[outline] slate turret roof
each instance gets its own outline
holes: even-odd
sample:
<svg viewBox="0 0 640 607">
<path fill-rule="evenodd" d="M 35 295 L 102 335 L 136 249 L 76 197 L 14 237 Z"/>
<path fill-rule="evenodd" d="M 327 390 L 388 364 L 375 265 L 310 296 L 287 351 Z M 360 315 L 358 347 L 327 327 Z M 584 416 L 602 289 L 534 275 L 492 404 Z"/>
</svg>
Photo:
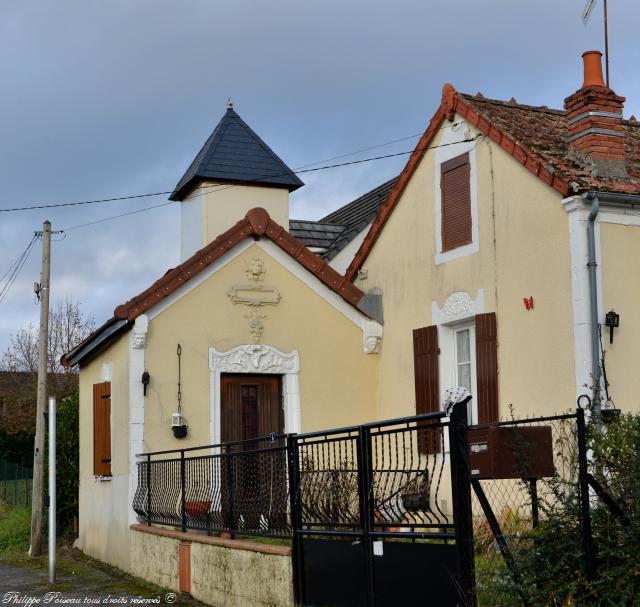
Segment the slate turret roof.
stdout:
<svg viewBox="0 0 640 607">
<path fill-rule="evenodd" d="M 290 191 L 296 190 L 304 184 L 258 135 L 245 123 L 229 104 L 226 112 L 171 194 L 170 200 L 181 201 L 201 179 L 214 180 L 218 182 L 264 185 L 286 188 Z"/>
</svg>

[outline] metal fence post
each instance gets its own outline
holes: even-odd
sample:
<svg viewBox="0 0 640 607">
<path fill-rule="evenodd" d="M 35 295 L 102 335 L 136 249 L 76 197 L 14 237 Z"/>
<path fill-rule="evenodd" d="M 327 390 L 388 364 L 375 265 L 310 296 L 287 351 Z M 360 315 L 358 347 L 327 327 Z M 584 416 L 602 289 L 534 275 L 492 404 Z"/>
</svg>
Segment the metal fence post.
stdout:
<svg viewBox="0 0 640 607">
<path fill-rule="evenodd" d="M 294 595 L 296 604 L 302 604 L 304 596 L 303 576 L 304 572 L 304 557 L 301 532 L 302 526 L 301 498 L 300 493 L 299 447 L 296 434 L 286 436 L 290 509 L 290 514 L 292 538 L 292 552 Z"/>
<path fill-rule="evenodd" d="M 371 458 L 371 440 L 369 428 L 360 425 L 358 437 L 358 474 L 360 517 L 363 534 L 364 557 L 366 561 L 366 576 L 367 582 L 366 593 L 368 606 L 375 606 L 375 586 L 374 557 L 372 540 L 373 524 L 372 481 Z"/>
<path fill-rule="evenodd" d="M 181 517 L 182 533 L 186 532 L 186 495 L 185 488 L 186 484 L 185 473 L 186 473 L 185 466 L 185 454 L 184 450 L 180 450 L 180 465 L 181 487 Z"/>
<path fill-rule="evenodd" d="M 459 582 L 465 606 L 476 607 L 474 551 L 470 474 L 468 458 L 468 436 L 467 401 L 455 403 L 450 417 L 449 432 L 453 511 L 457 551 L 459 556 L 460 572 Z"/>
<path fill-rule="evenodd" d="M 588 470 L 585 421 L 584 410 L 578 407 L 576 414 L 578 449 L 579 477 L 580 501 L 582 536 L 585 559 L 585 574 L 588 580 L 593 579 L 595 558 L 591 526 L 590 503 L 588 480 Z"/>
<path fill-rule="evenodd" d="M 234 490 L 233 467 L 231 449 L 232 449 L 231 445 L 226 445 L 224 449 L 224 455 L 226 458 L 226 473 L 228 497 L 227 522 L 227 528 L 229 533 L 232 534 L 234 518 Z"/>
<path fill-rule="evenodd" d="M 147 454 L 147 466 L 146 464 L 147 472 L 147 525 L 151 526 L 151 493 L 152 489 L 151 476 L 151 456 Z"/>
</svg>

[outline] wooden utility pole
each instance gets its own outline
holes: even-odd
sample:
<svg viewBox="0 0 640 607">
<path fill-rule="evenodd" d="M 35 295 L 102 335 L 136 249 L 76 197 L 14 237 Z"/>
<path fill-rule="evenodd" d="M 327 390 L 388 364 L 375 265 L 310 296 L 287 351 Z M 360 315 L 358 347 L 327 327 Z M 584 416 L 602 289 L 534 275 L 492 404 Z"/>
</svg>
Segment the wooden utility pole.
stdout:
<svg viewBox="0 0 640 607">
<path fill-rule="evenodd" d="M 47 365 L 50 282 L 50 260 L 51 224 L 48 220 L 43 223 L 42 238 L 42 266 L 40 290 L 40 313 L 39 352 L 37 396 L 36 431 L 34 449 L 33 482 L 30 556 L 37 556 L 41 555 L 42 540 L 43 481 L 45 432 L 45 414 L 47 383 Z"/>
</svg>

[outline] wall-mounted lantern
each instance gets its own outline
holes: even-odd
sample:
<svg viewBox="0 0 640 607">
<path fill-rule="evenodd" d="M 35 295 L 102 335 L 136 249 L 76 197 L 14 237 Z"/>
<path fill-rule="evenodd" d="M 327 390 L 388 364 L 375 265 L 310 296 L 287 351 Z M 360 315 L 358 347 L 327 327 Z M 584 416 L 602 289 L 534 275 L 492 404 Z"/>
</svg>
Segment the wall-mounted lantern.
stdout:
<svg viewBox="0 0 640 607">
<path fill-rule="evenodd" d="M 613 341 L 614 328 L 619 327 L 619 320 L 620 316 L 612 309 L 606 314 L 605 319 L 605 326 L 609 327 L 610 331 L 610 345 Z"/>
<path fill-rule="evenodd" d="M 177 403 L 177 411 L 172 414 L 172 421 L 171 425 L 174 437 L 179 439 L 186 437 L 188 428 L 186 420 L 182 413 L 182 406 L 181 399 L 182 401 L 181 388 L 181 347 L 179 343 L 177 347 L 178 369 L 178 380 Z"/>
<path fill-rule="evenodd" d="M 143 396 L 146 397 L 147 393 L 147 388 L 150 382 L 150 376 L 149 372 L 146 370 L 142 373 L 141 382 L 143 385 Z"/>
</svg>

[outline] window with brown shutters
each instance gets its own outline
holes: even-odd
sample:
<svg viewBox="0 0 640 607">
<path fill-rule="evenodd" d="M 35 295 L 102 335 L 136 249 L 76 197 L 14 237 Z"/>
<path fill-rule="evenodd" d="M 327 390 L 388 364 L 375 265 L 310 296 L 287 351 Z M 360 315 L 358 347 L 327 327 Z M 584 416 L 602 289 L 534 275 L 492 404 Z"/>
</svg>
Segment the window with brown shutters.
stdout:
<svg viewBox="0 0 640 607">
<path fill-rule="evenodd" d="M 497 325 L 495 313 L 476 315 L 476 367 L 478 423 L 494 422 L 499 420 L 498 400 L 498 374 L 497 351 Z"/>
<path fill-rule="evenodd" d="M 438 357 L 439 353 L 437 325 L 416 329 L 413 332 L 414 374 L 415 392 L 416 414 L 421 414 L 439 411 L 439 376 Z M 420 453 L 438 453 L 441 449 L 440 432 L 428 430 L 418 431 L 418 445 Z"/>
<path fill-rule="evenodd" d="M 472 227 L 470 181 L 470 171 L 469 152 L 441 163 L 441 228 L 442 248 L 443 252 L 454 249 L 472 242 Z"/>
<path fill-rule="evenodd" d="M 94 476 L 111 476 L 111 430 L 110 425 L 111 403 L 111 386 L 110 382 L 104 382 L 93 385 L 93 415 L 94 437 L 93 449 L 94 457 Z"/>
</svg>

